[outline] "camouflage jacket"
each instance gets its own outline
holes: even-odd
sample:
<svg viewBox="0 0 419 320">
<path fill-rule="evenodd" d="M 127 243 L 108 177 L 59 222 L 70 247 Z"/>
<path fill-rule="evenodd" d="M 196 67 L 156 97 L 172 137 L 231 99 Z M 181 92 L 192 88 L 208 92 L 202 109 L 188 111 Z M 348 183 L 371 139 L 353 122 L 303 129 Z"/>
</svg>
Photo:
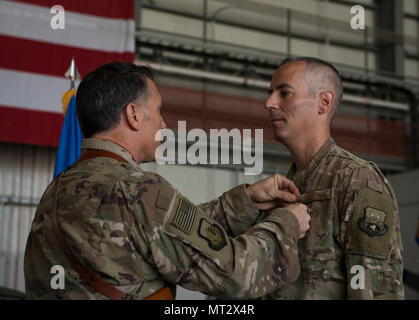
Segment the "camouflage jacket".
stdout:
<svg viewBox="0 0 419 320">
<path fill-rule="evenodd" d="M 211 202 L 197 206 L 191 203 L 159 175 L 141 170 L 126 150 L 110 141 L 98 139 L 85 139 L 81 148 L 105 150 L 118 155 L 128 162 L 119 162 L 113 158 L 99 157 L 81 161 L 70 167 L 62 177 L 58 193 L 57 213 L 59 224 L 71 249 L 81 263 L 90 269 L 103 280 L 136 299 L 142 299 L 161 289 L 167 283 L 180 285 L 186 288 L 225 298 L 257 298 L 272 292 L 281 286 L 295 281 L 299 274 L 298 254 L 296 244 L 299 232 L 298 220 L 287 209 L 278 209 L 255 225 L 259 212 L 246 194 L 243 185 L 234 188 Z M 53 203 L 53 189 L 51 183 L 46 190 L 37 209 L 25 250 L 24 268 L 27 299 L 107 299 L 83 281 L 72 267 L 58 244 L 52 225 L 51 210 Z M 50 269 L 55 265 L 62 265 L 65 271 L 65 289 L 52 289 L 51 280 L 53 276 Z"/>
<path fill-rule="evenodd" d="M 297 281 L 280 289 L 274 297 L 278 299 L 404 299 L 404 291 L 402 279 L 403 264 L 398 209 L 394 193 L 388 181 L 374 163 L 365 161 L 337 146 L 331 137 L 316 154 L 307 168 L 297 173 L 295 163 L 291 166 L 288 176 L 300 190 L 301 195 L 297 201 L 307 204 L 311 213 L 310 228 L 305 237 L 298 242 L 301 273 Z"/>
</svg>

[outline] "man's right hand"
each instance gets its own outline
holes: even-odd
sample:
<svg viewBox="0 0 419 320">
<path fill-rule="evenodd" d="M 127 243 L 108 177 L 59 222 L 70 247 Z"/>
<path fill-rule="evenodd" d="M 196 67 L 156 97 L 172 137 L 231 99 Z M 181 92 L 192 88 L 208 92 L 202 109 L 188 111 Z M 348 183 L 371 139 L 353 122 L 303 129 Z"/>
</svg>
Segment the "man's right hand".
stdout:
<svg viewBox="0 0 419 320">
<path fill-rule="evenodd" d="M 309 223 L 311 218 L 309 214 L 307 212 L 307 206 L 303 204 L 299 203 L 296 203 L 283 207 L 292 213 L 294 214 L 298 221 L 300 229 L 299 239 L 303 238 L 310 227 Z"/>
<path fill-rule="evenodd" d="M 280 174 L 275 174 L 271 176 L 254 184 L 249 186 L 245 189 L 246 193 L 256 206 L 260 210 L 267 210 L 274 207 L 286 205 L 290 203 L 294 203 L 297 199 L 300 194 L 297 188 L 293 182 Z"/>
</svg>

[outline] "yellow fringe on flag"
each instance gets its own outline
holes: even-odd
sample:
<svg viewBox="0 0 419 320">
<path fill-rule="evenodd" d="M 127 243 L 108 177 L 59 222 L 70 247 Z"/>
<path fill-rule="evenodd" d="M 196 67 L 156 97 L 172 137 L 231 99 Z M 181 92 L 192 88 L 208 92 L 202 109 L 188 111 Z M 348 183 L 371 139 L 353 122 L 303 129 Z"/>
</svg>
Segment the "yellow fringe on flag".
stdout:
<svg viewBox="0 0 419 320">
<path fill-rule="evenodd" d="M 76 89 L 72 89 L 74 90 L 70 90 L 64 93 L 61 100 L 62 100 L 63 108 L 63 116 L 65 116 L 70 100 L 73 95 L 76 94 Z"/>
</svg>

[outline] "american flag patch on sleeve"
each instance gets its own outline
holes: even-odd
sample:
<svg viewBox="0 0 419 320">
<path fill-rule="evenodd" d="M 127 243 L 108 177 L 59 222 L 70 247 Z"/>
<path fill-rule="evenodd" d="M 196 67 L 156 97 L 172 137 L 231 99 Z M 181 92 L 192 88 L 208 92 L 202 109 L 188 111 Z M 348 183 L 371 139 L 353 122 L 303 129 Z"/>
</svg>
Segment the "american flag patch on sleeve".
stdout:
<svg viewBox="0 0 419 320">
<path fill-rule="evenodd" d="M 196 215 L 196 207 L 194 206 L 188 201 L 184 198 L 181 198 L 176 214 L 172 222 L 176 227 L 188 234 L 190 234 L 192 230 L 194 223 Z"/>
</svg>

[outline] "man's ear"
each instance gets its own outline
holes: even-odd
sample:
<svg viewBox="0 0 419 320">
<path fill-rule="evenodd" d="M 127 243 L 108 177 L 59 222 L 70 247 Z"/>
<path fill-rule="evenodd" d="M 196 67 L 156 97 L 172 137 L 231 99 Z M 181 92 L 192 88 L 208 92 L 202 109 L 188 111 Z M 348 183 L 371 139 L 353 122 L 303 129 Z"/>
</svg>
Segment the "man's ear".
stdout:
<svg viewBox="0 0 419 320">
<path fill-rule="evenodd" d="M 130 102 L 132 103 L 128 103 L 124 110 L 124 114 L 127 121 L 127 123 L 131 128 L 135 130 L 139 130 L 143 121 L 144 117 L 144 114 L 141 108 L 136 105 L 137 104 Z"/>
<path fill-rule="evenodd" d="M 318 112 L 320 115 L 323 114 L 330 112 L 332 110 L 335 100 L 335 96 L 333 92 L 326 90 L 319 92 Z"/>
</svg>

